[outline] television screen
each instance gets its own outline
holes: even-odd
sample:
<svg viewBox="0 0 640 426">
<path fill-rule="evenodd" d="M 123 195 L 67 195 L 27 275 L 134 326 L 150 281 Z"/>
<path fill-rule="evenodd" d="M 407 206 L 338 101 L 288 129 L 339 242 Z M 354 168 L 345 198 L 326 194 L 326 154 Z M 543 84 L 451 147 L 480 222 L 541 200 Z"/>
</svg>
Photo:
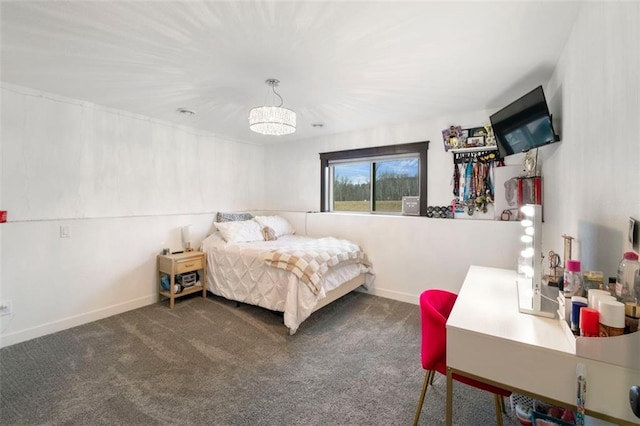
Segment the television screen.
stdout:
<svg viewBox="0 0 640 426">
<path fill-rule="evenodd" d="M 549 112 L 542 86 L 539 86 L 533 90 L 489 117 L 501 157 L 528 151 L 534 148 L 560 141 L 553 128 L 552 118 Z"/>
</svg>

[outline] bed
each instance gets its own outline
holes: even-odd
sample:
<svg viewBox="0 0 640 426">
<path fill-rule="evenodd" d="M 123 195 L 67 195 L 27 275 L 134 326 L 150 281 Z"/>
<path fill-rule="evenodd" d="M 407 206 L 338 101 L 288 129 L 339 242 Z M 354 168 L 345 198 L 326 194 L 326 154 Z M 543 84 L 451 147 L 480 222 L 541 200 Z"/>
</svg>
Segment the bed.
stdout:
<svg viewBox="0 0 640 426">
<path fill-rule="evenodd" d="M 227 299 L 258 306 L 284 314 L 284 324 L 292 335 L 297 331 L 300 324 L 315 311 L 361 286 L 368 288 L 374 281 L 374 272 L 364 252 L 353 242 L 330 237 L 316 238 L 296 235 L 290 224 L 280 216 L 259 216 L 249 219 L 245 216 L 230 216 L 236 220 L 215 223 L 217 229 L 202 242 L 202 250 L 207 256 L 207 289 L 212 293 Z"/>
</svg>

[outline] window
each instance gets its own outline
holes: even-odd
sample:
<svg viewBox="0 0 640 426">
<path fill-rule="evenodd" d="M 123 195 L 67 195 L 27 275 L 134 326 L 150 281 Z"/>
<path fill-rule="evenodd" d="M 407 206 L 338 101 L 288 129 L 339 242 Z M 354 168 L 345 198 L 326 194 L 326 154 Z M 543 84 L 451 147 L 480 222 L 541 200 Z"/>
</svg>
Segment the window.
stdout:
<svg viewBox="0 0 640 426">
<path fill-rule="evenodd" d="M 402 196 L 420 196 L 420 215 L 426 215 L 426 170 L 428 142 L 415 143 L 341 151 L 320 154 L 321 166 L 321 211 L 346 211 L 392 213 L 402 213 Z"/>
</svg>

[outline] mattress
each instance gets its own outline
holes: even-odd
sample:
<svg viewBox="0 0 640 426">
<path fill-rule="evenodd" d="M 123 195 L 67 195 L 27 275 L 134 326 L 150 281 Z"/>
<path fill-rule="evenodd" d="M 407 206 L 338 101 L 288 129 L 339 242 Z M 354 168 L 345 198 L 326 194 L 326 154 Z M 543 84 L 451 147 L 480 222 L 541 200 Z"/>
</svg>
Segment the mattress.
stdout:
<svg viewBox="0 0 640 426">
<path fill-rule="evenodd" d="M 360 275 L 365 274 L 365 285 L 370 285 L 373 281 L 373 272 L 370 267 L 356 263 L 341 265 L 331 268 L 322 278 L 320 292 L 315 296 L 307 285 L 289 271 L 268 266 L 264 261 L 264 255 L 270 251 L 297 243 L 312 240 L 311 237 L 289 235 L 281 236 L 276 240 L 239 243 L 228 243 L 221 236 L 219 232 L 215 232 L 203 241 L 202 250 L 207 255 L 207 288 L 214 294 L 228 299 L 259 306 L 268 309 L 284 313 L 284 322 L 292 334 L 296 332 L 299 326 L 313 311 L 318 302 L 326 297 L 327 292 Z"/>
</svg>

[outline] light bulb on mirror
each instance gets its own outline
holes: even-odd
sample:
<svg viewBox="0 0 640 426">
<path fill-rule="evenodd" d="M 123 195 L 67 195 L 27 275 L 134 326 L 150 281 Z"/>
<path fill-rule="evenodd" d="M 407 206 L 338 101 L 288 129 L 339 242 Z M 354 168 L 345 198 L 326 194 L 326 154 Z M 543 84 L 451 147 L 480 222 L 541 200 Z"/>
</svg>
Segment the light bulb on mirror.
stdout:
<svg viewBox="0 0 640 426">
<path fill-rule="evenodd" d="M 521 256 L 524 258 L 532 258 L 534 254 L 534 252 L 533 248 L 529 247 L 521 251 Z"/>
<path fill-rule="evenodd" d="M 534 206 L 530 205 L 526 205 L 521 207 L 521 212 L 527 216 L 529 217 L 533 217 L 535 213 L 535 209 Z"/>
<path fill-rule="evenodd" d="M 523 265 L 522 267 L 522 271 L 527 278 L 532 278 L 533 276 L 533 272 L 534 272 L 532 267 L 528 265 Z"/>
</svg>

